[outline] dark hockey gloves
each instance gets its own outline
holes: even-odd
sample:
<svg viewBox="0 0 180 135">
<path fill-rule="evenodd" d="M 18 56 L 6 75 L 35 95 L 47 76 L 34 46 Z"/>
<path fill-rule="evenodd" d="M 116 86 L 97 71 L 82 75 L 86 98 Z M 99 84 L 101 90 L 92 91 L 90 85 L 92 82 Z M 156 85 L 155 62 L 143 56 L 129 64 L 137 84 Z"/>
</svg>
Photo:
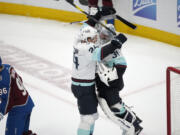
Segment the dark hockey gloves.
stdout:
<svg viewBox="0 0 180 135">
<path fill-rule="evenodd" d="M 121 48 L 123 43 L 126 42 L 127 39 L 125 35 L 121 34 L 117 35 L 111 42 L 111 44 L 117 48 Z"/>
<path fill-rule="evenodd" d="M 98 8 L 98 12 L 94 15 L 90 15 L 90 17 L 88 17 L 88 19 L 87 23 L 92 26 L 94 27 L 95 26 L 97 22 L 95 21 L 99 21 L 101 18 L 101 17 L 110 15 L 114 15 L 116 12 L 116 10 L 114 8 L 110 7 L 102 6 L 104 7 Z"/>
<path fill-rule="evenodd" d="M 100 7 L 99 9 L 99 13 L 100 11 L 101 16 L 113 15 L 117 12 L 116 11 L 113 7 L 102 6 L 104 7 Z"/>
</svg>

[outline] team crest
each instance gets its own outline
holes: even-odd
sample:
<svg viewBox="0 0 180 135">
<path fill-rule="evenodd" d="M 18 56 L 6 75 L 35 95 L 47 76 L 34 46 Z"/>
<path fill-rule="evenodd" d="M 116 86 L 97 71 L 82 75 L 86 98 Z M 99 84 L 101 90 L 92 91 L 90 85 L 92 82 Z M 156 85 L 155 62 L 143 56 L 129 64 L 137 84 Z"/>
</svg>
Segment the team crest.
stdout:
<svg viewBox="0 0 180 135">
<path fill-rule="evenodd" d="M 180 26 L 180 0 L 177 0 L 177 22 L 179 28 Z"/>
<path fill-rule="evenodd" d="M 133 0 L 133 11 L 135 16 L 137 16 L 153 20 L 156 20 L 157 18 L 157 5 L 156 0 Z"/>
</svg>

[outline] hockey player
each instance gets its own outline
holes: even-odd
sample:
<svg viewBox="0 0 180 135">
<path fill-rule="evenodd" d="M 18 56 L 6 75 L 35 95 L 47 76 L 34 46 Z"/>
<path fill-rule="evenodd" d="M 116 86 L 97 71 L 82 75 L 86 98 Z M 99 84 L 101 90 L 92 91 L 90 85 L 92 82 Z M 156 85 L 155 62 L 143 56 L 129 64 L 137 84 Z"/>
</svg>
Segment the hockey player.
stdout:
<svg viewBox="0 0 180 135">
<path fill-rule="evenodd" d="M 29 94 L 25 88 L 23 84 L 22 78 L 20 77 L 11 65 L 7 64 L 2 64 L 2 60 L 0 56 L 0 121 L 3 119 L 4 115 L 8 114 L 6 125 L 6 128 L 5 135 L 35 135 L 37 134 L 33 134 L 31 130 L 29 130 L 30 118 L 32 110 L 34 106 L 34 104 Z"/>
<path fill-rule="evenodd" d="M 127 66 L 126 61 L 121 52 L 121 49 L 117 48 L 112 54 L 110 54 L 99 63 L 96 78 L 96 85 L 98 93 L 99 98 L 98 98 L 100 106 L 101 106 L 103 110 L 109 118 L 119 125 L 123 130 L 123 134 L 126 135 L 137 135 L 141 132 L 142 128 L 139 124 L 140 124 L 141 120 L 136 116 L 134 112 L 132 112 L 130 108 L 125 105 L 122 101 L 121 97 L 119 95 L 119 91 L 123 90 L 124 84 L 123 79 L 123 75 L 125 71 Z M 113 34 L 103 27 L 100 33 L 101 46 L 102 45 L 106 44 L 109 42 L 114 38 Z M 107 24 L 106 26 L 115 32 L 115 27 L 111 24 Z"/>
<path fill-rule="evenodd" d="M 121 48 L 122 44 L 127 40 L 125 36 L 122 34 L 117 35 L 108 45 L 102 47 L 98 47 L 98 34 L 97 30 L 87 24 L 80 29 L 80 34 L 78 35 L 78 39 L 76 43 L 73 47 L 74 47 L 73 59 L 72 76 L 72 84 L 71 88 L 74 95 L 77 99 L 78 108 L 81 116 L 80 115 L 81 118 L 79 126 L 77 133 L 77 135 L 92 135 L 94 130 L 94 125 L 95 121 L 98 117 L 97 108 L 98 103 L 97 98 L 95 91 L 95 79 L 96 63 L 97 61 L 101 61 L 103 59 L 111 53 L 118 48 Z"/>
</svg>

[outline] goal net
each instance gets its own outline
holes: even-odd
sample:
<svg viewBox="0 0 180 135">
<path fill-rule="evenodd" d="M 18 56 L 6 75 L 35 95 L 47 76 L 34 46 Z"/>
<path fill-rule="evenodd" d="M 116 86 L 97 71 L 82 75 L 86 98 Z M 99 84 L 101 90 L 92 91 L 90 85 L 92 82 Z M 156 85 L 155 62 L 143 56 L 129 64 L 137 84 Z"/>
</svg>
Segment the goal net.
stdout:
<svg viewBox="0 0 180 135">
<path fill-rule="evenodd" d="M 173 67 L 169 67 L 168 66 L 166 75 L 167 85 L 167 135 L 180 135 L 180 67 L 177 68 Z"/>
</svg>

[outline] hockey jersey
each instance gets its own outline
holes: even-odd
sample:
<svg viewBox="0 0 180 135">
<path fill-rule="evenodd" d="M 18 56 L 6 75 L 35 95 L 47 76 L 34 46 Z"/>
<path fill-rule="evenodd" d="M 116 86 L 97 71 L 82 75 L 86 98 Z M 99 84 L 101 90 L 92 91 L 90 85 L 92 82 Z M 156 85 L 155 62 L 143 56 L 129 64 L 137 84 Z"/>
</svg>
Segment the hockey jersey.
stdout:
<svg viewBox="0 0 180 135">
<path fill-rule="evenodd" d="M 127 66 L 126 60 L 125 59 L 120 49 L 116 49 L 112 54 L 110 54 L 105 58 L 104 59 L 102 62 L 107 66 L 109 67 L 113 67 L 114 65 L 118 65 Z"/>
<path fill-rule="evenodd" d="M 3 64 L 3 69 L 0 73 L 0 113 L 2 113 L 4 115 L 11 111 L 15 111 L 26 112 L 31 111 L 34 105 L 34 104 L 29 94 L 25 88 L 23 84 L 22 78 L 18 75 L 14 69 L 14 68 L 7 64 Z"/>
<path fill-rule="evenodd" d="M 87 44 L 88 43 L 78 43 L 74 45 L 73 59 L 72 74 L 72 80 L 74 85 L 80 85 L 89 86 L 93 84 L 94 84 L 95 74 L 96 62 L 99 61 L 100 61 L 101 49 L 102 48 L 98 48 L 95 44 L 91 43 Z"/>
<path fill-rule="evenodd" d="M 126 60 L 125 59 L 121 51 L 121 49 L 117 49 L 111 54 L 110 54 L 101 61 L 108 67 L 113 67 L 114 65 L 118 65 L 127 66 Z M 100 45 L 101 43 L 101 47 L 106 45 L 110 42 L 106 43 L 106 41 L 102 40 L 101 39 Z"/>
</svg>

